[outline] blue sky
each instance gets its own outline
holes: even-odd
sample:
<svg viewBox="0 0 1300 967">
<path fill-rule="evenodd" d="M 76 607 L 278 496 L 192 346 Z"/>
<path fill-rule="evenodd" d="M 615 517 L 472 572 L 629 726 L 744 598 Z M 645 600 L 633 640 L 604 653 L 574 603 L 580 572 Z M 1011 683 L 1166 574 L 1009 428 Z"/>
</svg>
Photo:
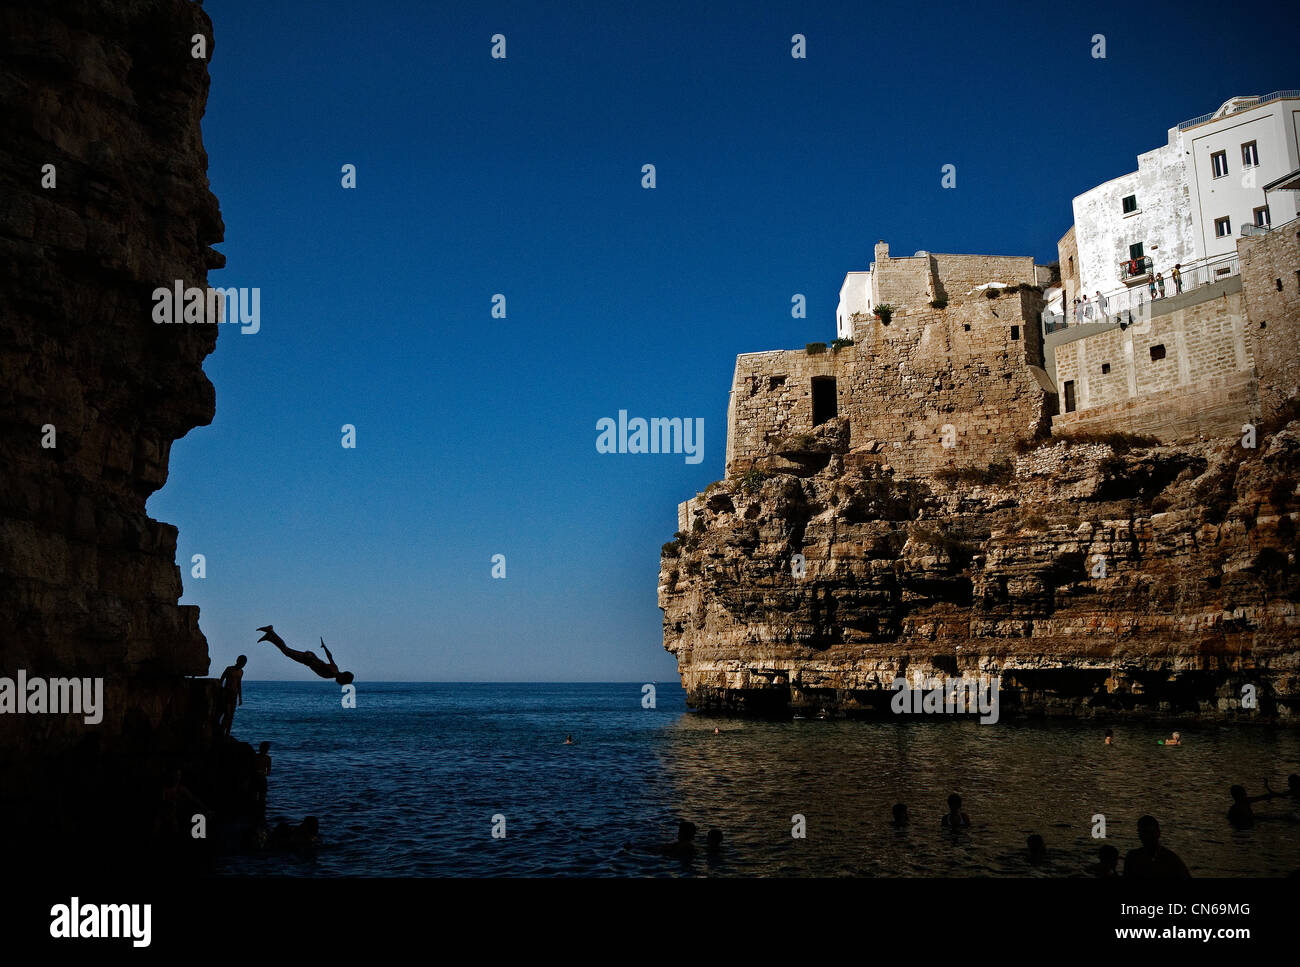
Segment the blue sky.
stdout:
<svg viewBox="0 0 1300 967">
<path fill-rule="evenodd" d="M 253 680 L 311 677 L 262 643 L 253 628 L 269 622 L 299 648 L 324 640 L 359 680 L 645 681 L 675 678 L 655 600 L 660 545 L 676 530 L 676 505 L 722 475 L 727 395 L 735 354 L 830 340 L 843 273 L 867 268 L 877 238 L 902 255 L 918 250 L 1054 256 L 1074 195 L 1136 167 L 1135 155 L 1164 142 L 1167 128 L 1236 96 L 1297 86 L 1290 35 L 1258 19 L 1231 20 L 1220 6 L 1112 4 L 1086 10 L 1071 5 L 716 3 L 435 4 L 207 0 L 215 31 L 204 139 L 226 226 L 226 265 L 209 284 L 261 288 L 261 332 L 225 327 L 205 368 L 217 390 L 217 418 L 173 446 L 169 483 L 148 502 L 151 515 L 177 525 L 186 603 L 199 604 L 215 672 L 246 652 Z M 596 453 L 596 422 L 623 409 L 631 416 L 704 419 L 704 457 Z M 808 318 L 791 318 L 792 294 L 807 296 Z M 792 34 L 806 35 L 807 59 L 791 58 Z M 641 165 L 656 165 L 657 188 L 641 188 Z M 506 35 L 506 60 L 489 57 L 495 33 Z M 206 578 L 190 577 L 191 555 L 206 555 Z M 341 447 L 343 423 L 357 426 L 357 448 Z M 956 165 L 956 189 L 940 187 L 942 165 Z M 341 166 L 356 165 L 357 188 L 341 187 Z M 493 554 L 506 555 L 506 579 L 491 578 Z M 1093 34 L 1106 35 L 1107 58 L 1091 57 Z M 495 293 L 506 295 L 506 319 L 490 315 Z"/>
</svg>

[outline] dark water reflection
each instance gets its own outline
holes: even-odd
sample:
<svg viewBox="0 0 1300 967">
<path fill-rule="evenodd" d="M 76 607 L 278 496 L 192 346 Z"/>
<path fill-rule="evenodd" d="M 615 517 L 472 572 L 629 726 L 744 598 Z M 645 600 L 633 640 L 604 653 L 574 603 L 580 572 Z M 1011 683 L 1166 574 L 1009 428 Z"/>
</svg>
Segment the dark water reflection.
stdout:
<svg viewBox="0 0 1300 967">
<path fill-rule="evenodd" d="M 318 815 L 326 843 L 314 859 L 261 855 L 234 857 L 224 867 L 229 873 L 367 876 L 404 875 L 1078 876 L 1096 858 L 1092 816 L 1104 814 L 1109 842 L 1123 852 L 1136 845 L 1135 820 L 1148 811 L 1161 821 L 1166 842 L 1198 876 L 1282 875 L 1300 868 L 1300 820 L 1286 799 L 1256 805 L 1256 828 L 1237 833 L 1227 824 L 1228 786 L 1239 781 L 1253 794 L 1300 769 L 1300 734 L 1264 729 L 1183 728 L 1185 746 L 1160 747 L 1163 727 L 1116 726 L 1117 745 L 1105 747 L 1099 727 L 1064 723 L 979 725 L 974 722 L 912 719 L 905 724 L 819 721 L 759 722 L 687 714 L 680 687 L 660 684 L 656 709 L 642 709 L 640 685 L 513 685 L 369 684 L 359 690 L 359 709 L 342 711 L 330 685 L 249 682 L 235 732 L 246 741 L 273 741 L 272 818 Z M 698 823 L 700 852 L 686 863 L 654 851 L 674 837 L 678 817 Z M 960 791 L 973 825 L 955 836 L 938 825 L 951 791 Z M 1025 859 L 1025 837 L 1036 832 L 1046 839 L 1050 861 L 1037 869 Z M 902 831 L 890 827 L 890 808 L 896 800 L 909 804 L 913 825 Z M 724 849 L 715 857 L 703 852 L 704 834 L 713 825 L 725 831 Z M 805 816 L 806 839 L 791 838 L 791 816 Z M 492 816 L 506 816 L 506 838 L 492 839 Z"/>
</svg>

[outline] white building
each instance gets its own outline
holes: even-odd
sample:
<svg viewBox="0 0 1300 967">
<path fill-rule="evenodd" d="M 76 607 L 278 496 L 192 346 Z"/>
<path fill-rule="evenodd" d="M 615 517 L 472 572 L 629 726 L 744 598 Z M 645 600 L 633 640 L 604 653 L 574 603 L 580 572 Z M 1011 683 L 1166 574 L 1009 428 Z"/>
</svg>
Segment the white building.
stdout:
<svg viewBox="0 0 1300 967">
<path fill-rule="evenodd" d="M 1233 271 L 1237 237 L 1258 227 L 1285 223 L 1300 214 L 1296 192 L 1276 192 L 1266 199 L 1264 185 L 1300 168 L 1300 141 L 1296 138 L 1300 110 L 1300 90 L 1289 90 L 1258 97 L 1234 97 L 1209 114 L 1183 122 L 1169 130 L 1167 144 L 1138 156 L 1138 169 L 1075 197 L 1073 207 L 1081 291 L 1090 295 L 1145 285 L 1148 271 L 1169 279 L 1175 264 L 1198 266 L 1203 282 Z"/>
<path fill-rule="evenodd" d="M 874 306 L 871 281 L 872 275 L 871 271 L 853 271 L 846 274 L 845 280 L 841 288 L 837 308 L 837 337 L 842 338 L 853 338 L 853 328 L 852 317 L 854 313 L 870 314 Z"/>
</svg>

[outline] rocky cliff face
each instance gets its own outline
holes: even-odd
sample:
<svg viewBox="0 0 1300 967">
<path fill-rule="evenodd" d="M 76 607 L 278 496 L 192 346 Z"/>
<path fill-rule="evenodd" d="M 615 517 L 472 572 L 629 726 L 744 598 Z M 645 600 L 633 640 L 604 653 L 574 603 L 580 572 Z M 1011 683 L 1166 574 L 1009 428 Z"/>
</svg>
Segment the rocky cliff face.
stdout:
<svg viewBox="0 0 1300 967">
<path fill-rule="evenodd" d="M 835 453 L 722 480 L 687 505 L 685 531 L 663 549 L 659 590 L 666 649 L 676 656 L 691 706 L 782 715 L 805 709 L 833 714 L 888 714 L 894 678 L 999 677 L 1002 714 L 1197 716 L 1217 720 L 1300 722 L 1300 677 L 1296 521 L 1300 507 L 1300 421 L 1245 447 L 1239 441 L 1133 449 L 1131 440 L 1070 445 L 1050 440 L 992 470 L 905 479 L 887 466 L 855 462 L 856 454 Z M 1254 686 L 1258 708 L 1242 708 L 1245 685 Z M 803 578 L 795 576 L 794 555 L 804 556 Z"/>
<path fill-rule="evenodd" d="M 209 247 L 224 234 L 217 201 L 209 189 L 200 127 L 209 83 L 206 60 L 191 56 L 193 34 L 203 35 L 212 54 L 212 25 L 200 7 L 185 0 L 84 0 L 62 4 L 0 4 L 0 45 L 0 272 L 5 299 L 0 320 L 0 675 L 103 677 L 103 723 L 88 726 L 76 715 L 0 715 L 1 796 L 21 799 L 33 822 L 83 834 L 118 819 L 110 802 L 97 802 L 93 819 L 84 798 L 157 787 L 158 761 L 194 756 L 209 735 L 213 682 L 186 678 L 207 674 L 209 659 L 196 608 L 178 606 L 182 577 L 175 561 L 177 530 L 145 515 L 145 499 L 166 482 L 171 443 L 214 416 L 215 394 L 201 367 L 218 338 L 216 325 L 160 326 L 151 321 L 151 291 L 179 279 L 198 287 L 225 259 Z"/>
</svg>

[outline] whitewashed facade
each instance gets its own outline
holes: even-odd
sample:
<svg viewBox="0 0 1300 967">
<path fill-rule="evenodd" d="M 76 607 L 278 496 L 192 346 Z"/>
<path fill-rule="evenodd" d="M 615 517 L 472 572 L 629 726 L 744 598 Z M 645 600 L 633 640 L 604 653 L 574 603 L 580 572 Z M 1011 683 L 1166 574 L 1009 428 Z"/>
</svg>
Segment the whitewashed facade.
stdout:
<svg viewBox="0 0 1300 967">
<path fill-rule="evenodd" d="M 857 313 L 869 314 L 873 307 L 870 271 L 855 271 L 847 273 L 841 288 L 836 312 L 837 320 L 837 337 L 842 338 L 853 338 L 852 314 Z"/>
<path fill-rule="evenodd" d="M 1279 225 L 1297 217 L 1300 193 L 1276 192 L 1266 199 L 1263 186 L 1300 167 L 1300 140 L 1296 137 L 1300 111 L 1300 90 L 1255 97 L 1233 97 L 1214 112 L 1169 128 L 1167 144 L 1138 156 L 1138 171 L 1111 180 L 1073 199 L 1081 291 L 1092 296 L 1097 290 L 1108 294 L 1128 284 L 1140 285 L 1148 270 L 1169 279 L 1173 267 L 1233 256 L 1244 226 Z"/>
</svg>

